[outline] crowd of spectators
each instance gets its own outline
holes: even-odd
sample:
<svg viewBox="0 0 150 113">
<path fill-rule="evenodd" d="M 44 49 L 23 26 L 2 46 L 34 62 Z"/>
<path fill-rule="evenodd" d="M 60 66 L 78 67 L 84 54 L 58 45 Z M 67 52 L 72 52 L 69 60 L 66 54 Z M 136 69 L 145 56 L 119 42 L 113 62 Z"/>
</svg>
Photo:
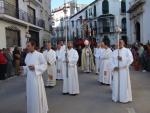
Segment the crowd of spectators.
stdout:
<svg viewBox="0 0 150 113">
<path fill-rule="evenodd" d="M 149 43 L 145 45 L 141 43 L 137 44 L 138 43 L 134 44 L 133 44 L 131 48 L 133 54 L 134 60 L 133 65 L 134 69 L 138 71 L 141 70 L 144 72 L 148 71 L 149 73 L 150 69 L 150 43 Z"/>
</svg>

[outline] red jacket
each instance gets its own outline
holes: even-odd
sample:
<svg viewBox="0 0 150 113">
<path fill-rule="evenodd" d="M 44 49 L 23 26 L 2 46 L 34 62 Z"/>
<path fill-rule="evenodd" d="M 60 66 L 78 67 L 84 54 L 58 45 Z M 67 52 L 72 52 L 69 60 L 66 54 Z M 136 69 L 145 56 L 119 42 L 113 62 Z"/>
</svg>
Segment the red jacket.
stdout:
<svg viewBox="0 0 150 113">
<path fill-rule="evenodd" d="M 4 55 L 4 54 L 0 52 L 0 64 L 7 64 L 7 60 Z"/>
</svg>

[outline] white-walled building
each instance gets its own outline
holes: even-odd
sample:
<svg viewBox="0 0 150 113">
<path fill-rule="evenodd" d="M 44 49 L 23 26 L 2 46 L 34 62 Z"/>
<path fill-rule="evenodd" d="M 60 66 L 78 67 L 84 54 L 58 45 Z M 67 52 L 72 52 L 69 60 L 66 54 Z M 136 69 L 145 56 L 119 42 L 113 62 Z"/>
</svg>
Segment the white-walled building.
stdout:
<svg viewBox="0 0 150 113">
<path fill-rule="evenodd" d="M 37 44 L 41 46 L 43 45 L 43 42 L 50 39 L 50 20 L 49 16 L 51 12 L 50 8 L 51 2 L 50 0 L 0 0 L 0 35 L 1 33 L 0 40 L 0 48 L 12 47 L 16 46 L 20 46 L 24 48 L 29 37 L 35 40 L 36 40 Z"/>
<path fill-rule="evenodd" d="M 130 0 L 129 5 L 128 14 L 129 12 L 129 22 L 128 37 L 131 37 L 131 43 L 140 42 L 144 43 L 145 45 L 149 40 L 150 42 L 150 20 L 149 22 L 150 18 L 150 0 Z"/>
<path fill-rule="evenodd" d="M 96 0 L 90 4 L 82 10 L 77 13 L 70 18 L 70 29 L 69 27 L 70 33 L 70 37 L 74 39 L 83 38 L 94 39 L 98 42 L 102 40 L 104 37 L 108 37 L 111 41 L 111 44 L 115 44 L 117 39 L 116 33 L 116 29 L 117 21 L 118 19 L 118 24 L 122 29 L 121 38 L 122 38 L 129 41 L 131 39 L 128 39 L 127 34 L 127 26 L 128 28 L 127 19 L 127 13 L 128 6 L 126 3 L 130 2 L 127 0 Z"/>
<path fill-rule="evenodd" d="M 65 5 L 66 5 L 66 16 L 64 13 L 64 5 L 58 7 L 60 8 L 53 9 L 52 12 L 52 16 L 53 20 L 52 24 L 53 28 L 53 37 L 57 39 L 58 40 L 64 40 L 64 39 L 66 35 L 65 30 L 67 27 L 68 29 L 70 25 L 69 20 L 71 16 L 75 14 L 86 6 L 85 4 L 79 4 L 77 3 L 73 0 L 69 2 L 68 1 Z M 69 31 L 67 35 L 68 37 L 70 36 Z"/>
</svg>

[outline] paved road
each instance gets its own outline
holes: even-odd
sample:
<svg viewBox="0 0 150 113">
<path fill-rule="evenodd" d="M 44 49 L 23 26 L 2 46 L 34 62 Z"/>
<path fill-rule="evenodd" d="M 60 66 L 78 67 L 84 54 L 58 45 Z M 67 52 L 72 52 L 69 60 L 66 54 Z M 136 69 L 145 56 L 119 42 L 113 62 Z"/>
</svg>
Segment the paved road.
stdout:
<svg viewBox="0 0 150 113">
<path fill-rule="evenodd" d="M 62 85 L 62 81 L 58 81 L 58 83 L 56 87 L 52 89 L 46 89 L 49 106 L 50 111 L 48 112 L 51 113 L 150 113 L 150 73 L 132 72 L 131 75 L 133 94 L 133 98 L 135 100 L 131 103 L 127 104 L 115 103 L 111 101 L 111 91 L 109 86 L 100 86 L 99 84 L 96 80 L 97 76 L 93 74 L 85 74 L 81 73 L 79 74 L 80 86 L 81 94 L 77 96 L 73 97 L 74 96 L 65 96 L 61 94 Z M 0 81 L 0 113 L 26 113 L 26 107 L 25 86 L 25 78 L 23 77 L 17 77 L 4 81 Z"/>
</svg>

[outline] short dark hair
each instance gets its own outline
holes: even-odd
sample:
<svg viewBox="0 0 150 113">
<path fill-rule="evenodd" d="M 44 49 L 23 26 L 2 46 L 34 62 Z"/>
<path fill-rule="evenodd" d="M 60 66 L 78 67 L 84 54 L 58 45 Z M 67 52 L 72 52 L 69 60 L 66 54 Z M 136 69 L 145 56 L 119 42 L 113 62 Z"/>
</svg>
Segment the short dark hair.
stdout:
<svg viewBox="0 0 150 113">
<path fill-rule="evenodd" d="M 69 41 L 66 43 L 72 43 L 73 45 L 73 41 Z"/>
<path fill-rule="evenodd" d="M 29 43 L 33 46 L 36 47 L 36 41 L 32 40 L 29 40 L 28 43 Z"/>
<path fill-rule="evenodd" d="M 47 44 L 51 44 L 51 41 L 48 41 Z"/>
<path fill-rule="evenodd" d="M 119 41 L 123 41 L 125 45 L 125 40 L 121 39 L 119 39 Z"/>
<path fill-rule="evenodd" d="M 104 37 L 103 39 L 103 43 L 107 46 L 109 47 L 110 45 L 110 39 L 108 37 Z"/>
</svg>

